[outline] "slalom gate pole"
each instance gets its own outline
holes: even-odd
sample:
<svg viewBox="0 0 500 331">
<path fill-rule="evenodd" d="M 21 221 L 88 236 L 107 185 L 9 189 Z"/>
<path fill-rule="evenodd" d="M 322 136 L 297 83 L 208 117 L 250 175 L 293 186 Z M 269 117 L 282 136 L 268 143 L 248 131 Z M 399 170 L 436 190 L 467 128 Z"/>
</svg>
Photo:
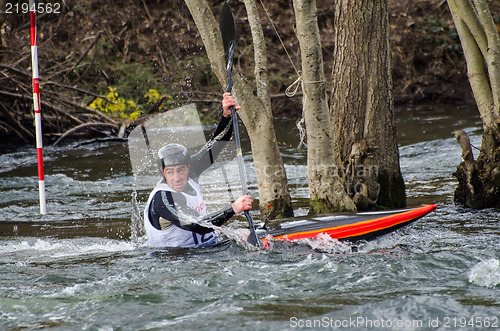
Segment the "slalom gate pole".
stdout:
<svg viewBox="0 0 500 331">
<path fill-rule="evenodd" d="M 40 101 L 39 86 L 38 58 L 37 41 L 36 14 L 36 6 L 34 0 L 29 0 L 30 12 L 30 24 L 31 46 L 32 67 L 33 87 L 33 98 L 35 121 L 37 154 L 38 166 L 39 191 L 40 209 L 40 214 L 45 216 L 46 212 L 45 182 L 44 177 L 43 154 L 43 141 L 42 137 Z"/>
</svg>

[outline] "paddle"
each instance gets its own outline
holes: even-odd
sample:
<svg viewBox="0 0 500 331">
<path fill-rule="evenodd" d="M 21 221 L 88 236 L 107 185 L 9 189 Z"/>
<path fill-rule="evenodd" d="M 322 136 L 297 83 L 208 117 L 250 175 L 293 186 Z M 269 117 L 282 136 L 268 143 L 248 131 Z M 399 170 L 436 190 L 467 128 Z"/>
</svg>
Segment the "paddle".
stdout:
<svg viewBox="0 0 500 331">
<path fill-rule="evenodd" d="M 220 28 L 222 36 L 226 59 L 227 65 L 228 86 L 226 91 L 231 92 L 233 84 L 232 70 L 234 50 L 236 38 L 236 28 L 233 14 L 227 1 L 222 8 L 220 16 Z M 234 107 L 232 105 L 231 109 L 237 156 L 239 171 L 242 187 L 242 195 L 247 195 L 248 193 L 247 183 L 241 147 L 238 125 L 238 116 Z M 252 217 L 247 209 L 244 214 L 249 224 L 250 233 L 247 241 L 252 245 L 258 247 L 262 247 L 262 243 L 258 238 L 256 234 Z"/>
</svg>

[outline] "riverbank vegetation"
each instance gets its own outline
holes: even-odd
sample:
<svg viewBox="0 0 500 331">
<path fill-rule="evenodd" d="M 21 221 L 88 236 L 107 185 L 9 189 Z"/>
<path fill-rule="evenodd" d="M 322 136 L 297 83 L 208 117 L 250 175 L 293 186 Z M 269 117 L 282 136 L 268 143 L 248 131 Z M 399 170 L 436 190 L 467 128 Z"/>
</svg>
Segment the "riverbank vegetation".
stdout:
<svg viewBox="0 0 500 331">
<path fill-rule="evenodd" d="M 139 115 L 143 116 L 158 110 L 158 105 L 148 108 L 143 96 L 151 89 L 157 90 L 170 106 L 192 102 L 198 103 L 200 110 L 210 118 L 219 101 L 222 89 L 212 72 L 200 37 L 184 1 L 167 2 L 163 0 L 137 1 L 63 1 L 60 13 L 38 15 L 41 99 L 45 140 L 53 142 L 68 130 L 84 124 L 93 123 L 74 133 L 114 135 L 118 134 L 122 122 L 130 121 L 132 112 L 124 112 L 128 118 L 109 116 L 90 107 L 97 97 L 106 97 L 112 87 L 123 98 L 144 106 Z M 395 103 L 400 104 L 414 103 L 467 102 L 471 100 L 461 48 L 447 5 L 441 1 L 424 0 L 412 1 L 390 2 L 390 21 Z M 29 15 L 21 13 L 0 14 L 1 37 L 0 58 L 0 136 L 15 140 L 34 141 L 31 93 Z M 288 99 L 283 91 L 297 78 L 266 15 L 258 6 L 268 46 L 271 94 L 275 116 L 299 117 L 301 112 L 301 95 Z M 301 62 L 298 41 L 293 30 L 294 18 L 291 0 L 265 4 L 296 66 Z M 243 4 L 237 1 L 233 4 L 239 36 L 234 69 L 244 72 L 253 72 L 251 38 Z M 331 67 L 333 47 L 333 9 L 326 4 L 318 3 L 318 23 L 322 35 L 325 67 Z M 212 9 L 216 14 L 221 3 L 212 3 Z"/>
</svg>

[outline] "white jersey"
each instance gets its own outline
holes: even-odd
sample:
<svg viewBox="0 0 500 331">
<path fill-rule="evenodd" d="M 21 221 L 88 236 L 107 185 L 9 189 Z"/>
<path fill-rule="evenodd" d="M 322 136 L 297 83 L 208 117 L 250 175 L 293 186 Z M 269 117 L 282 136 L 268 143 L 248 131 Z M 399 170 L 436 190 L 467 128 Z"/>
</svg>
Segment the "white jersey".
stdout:
<svg viewBox="0 0 500 331">
<path fill-rule="evenodd" d="M 150 195 L 144 211 L 144 223 L 147 236 L 151 246 L 156 247 L 198 247 L 215 245 L 218 241 L 215 232 L 210 232 L 203 235 L 183 229 L 177 226 L 173 225 L 164 230 L 157 230 L 151 223 L 149 216 L 150 205 L 155 194 L 160 191 L 164 191 L 177 192 L 169 187 L 164 181 L 160 181 L 155 187 Z M 188 183 L 195 191 L 196 195 L 190 195 L 183 192 L 178 192 L 184 196 L 186 200 L 187 206 L 195 210 L 201 215 L 207 215 L 207 209 L 204 203 L 199 185 L 189 177 Z"/>
</svg>

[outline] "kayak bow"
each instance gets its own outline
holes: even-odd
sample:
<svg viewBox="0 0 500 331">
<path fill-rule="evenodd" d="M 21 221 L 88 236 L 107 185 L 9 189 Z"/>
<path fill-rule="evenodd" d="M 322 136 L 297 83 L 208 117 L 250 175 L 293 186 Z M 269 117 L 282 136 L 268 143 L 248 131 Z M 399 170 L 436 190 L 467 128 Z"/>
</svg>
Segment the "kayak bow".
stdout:
<svg viewBox="0 0 500 331">
<path fill-rule="evenodd" d="M 320 234 L 326 234 L 335 239 L 354 242 L 362 240 L 370 240 L 380 236 L 394 231 L 419 219 L 437 208 L 437 204 L 432 204 L 410 209 L 386 211 L 363 212 L 352 214 L 340 214 L 325 216 L 320 216 L 309 219 L 302 219 L 296 218 L 283 220 L 278 229 L 268 230 L 266 238 L 261 238 L 262 243 L 266 243 L 270 240 L 285 240 L 290 241 L 316 237 Z"/>
</svg>

